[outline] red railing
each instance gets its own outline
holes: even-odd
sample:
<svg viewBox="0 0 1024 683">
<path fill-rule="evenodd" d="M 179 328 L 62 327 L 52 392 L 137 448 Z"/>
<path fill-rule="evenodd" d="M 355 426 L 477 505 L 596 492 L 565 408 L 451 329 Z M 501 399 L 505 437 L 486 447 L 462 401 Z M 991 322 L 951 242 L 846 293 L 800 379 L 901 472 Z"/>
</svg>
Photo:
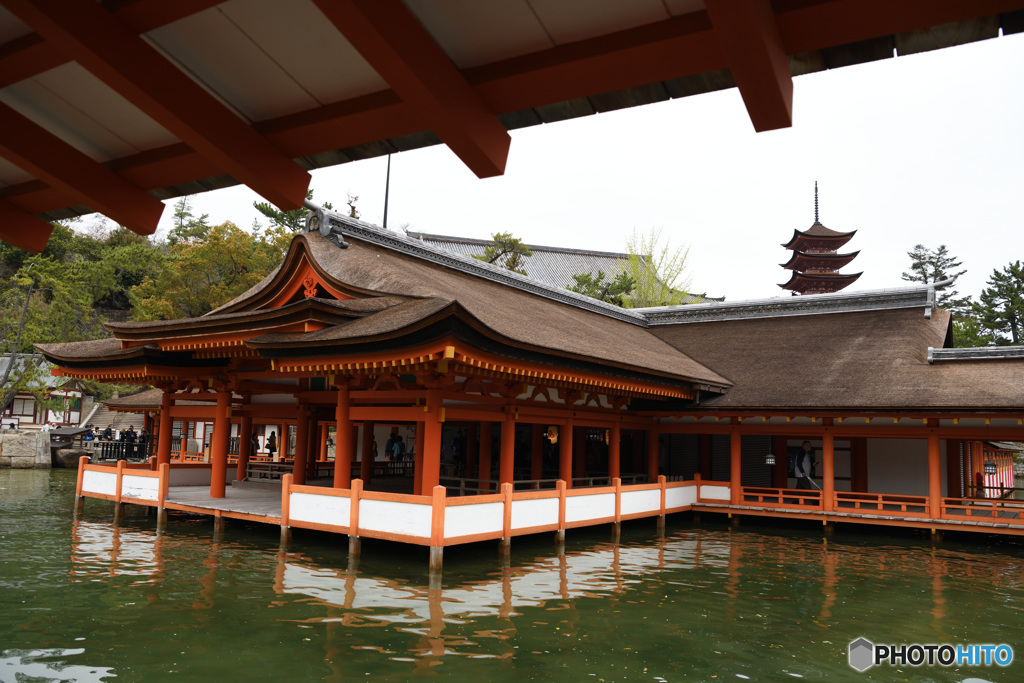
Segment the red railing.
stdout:
<svg viewBox="0 0 1024 683">
<path fill-rule="evenodd" d="M 835 492 L 834 503 L 834 510 L 842 512 L 865 512 L 871 514 L 902 516 L 931 517 L 928 497 L 922 496 L 895 494 L 881 494 L 861 492 Z"/>
<path fill-rule="evenodd" d="M 740 500 L 741 504 L 783 508 L 812 509 L 822 509 L 821 492 L 815 490 L 757 487 L 742 487 Z"/>
<path fill-rule="evenodd" d="M 941 514 L 943 519 L 952 520 L 971 520 L 1012 524 L 1024 524 L 1024 501 L 1016 500 L 973 499 L 968 498 L 943 498 Z"/>
</svg>

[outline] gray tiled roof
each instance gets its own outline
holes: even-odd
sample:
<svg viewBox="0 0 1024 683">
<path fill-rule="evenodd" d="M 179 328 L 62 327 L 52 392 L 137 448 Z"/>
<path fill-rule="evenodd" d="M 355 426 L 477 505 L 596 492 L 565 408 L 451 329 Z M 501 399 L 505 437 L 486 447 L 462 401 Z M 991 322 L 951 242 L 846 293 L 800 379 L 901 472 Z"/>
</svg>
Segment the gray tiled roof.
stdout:
<svg viewBox="0 0 1024 683">
<path fill-rule="evenodd" d="M 528 277 L 555 287 L 567 288 L 575 283 L 573 275 L 587 273 L 597 274 L 601 270 L 609 280 L 614 279 L 628 261 L 629 255 L 625 253 L 607 252 L 536 245 L 527 245 L 534 255 L 524 260 L 524 268 Z M 486 248 L 493 243 L 489 240 L 411 232 L 409 236 L 431 246 L 465 256 L 482 256 Z M 693 302 L 720 301 L 723 299 L 708 299 L 703 295 L 694 295 Z"/>
</svg>

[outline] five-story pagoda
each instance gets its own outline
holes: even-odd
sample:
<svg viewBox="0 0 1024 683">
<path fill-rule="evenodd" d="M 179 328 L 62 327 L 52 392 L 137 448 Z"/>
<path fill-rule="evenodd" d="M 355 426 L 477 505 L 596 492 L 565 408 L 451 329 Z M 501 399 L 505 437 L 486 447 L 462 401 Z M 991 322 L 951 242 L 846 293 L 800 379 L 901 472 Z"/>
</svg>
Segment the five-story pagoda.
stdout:
<svg viewBox="0 0 1024 683">
<path fill-rule="evenodd" d="M 778 286 L 791 291 L 794 294 L 814 294 L 838 292 L 856 281 L 862 273 L 846 274 L 838 272 L 855 258 L 860 251 L 841 254 L 837 252 L 855 235 L 856 231 L 838 232 L 825 227 L 819 220 L 818 195 L 817 183 L 815 183 L 815 222 L 807 231 L 795 230 L 789 242 L 781 246 L 794 252 L 788 262 L 780 264 L 783 268 L 793 271 L 789 281 Z"/>
</svg>

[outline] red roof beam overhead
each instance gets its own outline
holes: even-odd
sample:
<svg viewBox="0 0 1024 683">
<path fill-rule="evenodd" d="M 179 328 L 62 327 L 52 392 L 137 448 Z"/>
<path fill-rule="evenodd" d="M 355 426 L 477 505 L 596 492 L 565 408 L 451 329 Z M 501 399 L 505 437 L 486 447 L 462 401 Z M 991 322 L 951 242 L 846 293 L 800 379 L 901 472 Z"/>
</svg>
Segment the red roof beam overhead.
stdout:
<svg viewBox="0 0 1024 683">
<path fill-rule="evenodd" d="M 787 56 L 771 4 L 769 0 L 706 0 L 706 9 L 734 80 L 738 88 L 756 132 L 791 127 L 792 121 L 793 81 Z"/>
<path fill-rule="evenodd" d="M 153 234 L 165 207 L 162 202 L 8 106 L 0 102 L 0 156 L 55 188 L 77 198 L 92 209 L 102 213 L 139 234 Z"/>
<path fill-rule="evenodd" d="M 62 51 L 159 124 L 175 135 L 206 159 L 280 208 L 288 210 L 302 207 L 311 176 L 291 159 L 145 41 L 136 31 L 97 2 L 73 0 L 2 0 L 2 5 L 46 40 L 52 49 Z"/>
<path fill-rule="evenodd" d="M 0 239 L 18 248 L 31 252 L 37 253 L 43 251 L 53 229 L 52 225 L 17 207 L 0 198 Z"/>
<path fill-rule="evenodd" d="M 403 101 L 418 113 L 429 128 L 480 178 L 503 175 L 511 140 L 508 132 L 441 48 L 400 0 L 314 0 L 316 5 Z"/>
</svg>

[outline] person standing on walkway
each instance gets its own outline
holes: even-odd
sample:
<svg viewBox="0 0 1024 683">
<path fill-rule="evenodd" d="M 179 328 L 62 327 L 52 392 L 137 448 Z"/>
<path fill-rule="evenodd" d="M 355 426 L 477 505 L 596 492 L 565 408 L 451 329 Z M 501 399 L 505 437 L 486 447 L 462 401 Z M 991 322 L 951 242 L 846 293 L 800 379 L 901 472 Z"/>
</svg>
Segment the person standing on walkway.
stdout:
<svg viewBox="0 0 1024 683">
<path fill-rule="evenodd" d="M 814 451 L 809 441 L 804 441 L 802 445 L 801 450 L 797 455 L 794 470 L 795 475 L 797 480 L 796 485 L 797 489 L 811 490 L 812 487 L 810 479 L 813 475 L 814 470 L 816 463 Z"/>
</svg>

